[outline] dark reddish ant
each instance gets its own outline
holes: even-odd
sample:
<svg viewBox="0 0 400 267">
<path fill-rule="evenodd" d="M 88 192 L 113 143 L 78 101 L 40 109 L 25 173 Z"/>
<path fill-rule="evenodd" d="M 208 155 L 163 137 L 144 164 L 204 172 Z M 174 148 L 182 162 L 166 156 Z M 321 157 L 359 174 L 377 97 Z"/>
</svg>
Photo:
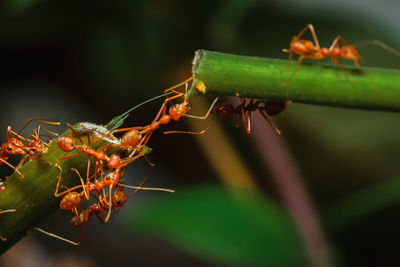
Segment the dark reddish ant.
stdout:
<svg viewBox="0 0 400 267">
<path fill-rule="evenodd" d="M 257 100 L 251 99 L 247 102 L 245 98 L 241 97 L 237 93 L 237 97 L 240 99 L 240 104 L 235 107 L 231 104 L 223 104 L 218 106 L 214 108 L 213 113 L 219 117 L 225 120 L 231 121 L 235 127 L 239 127 L 242 118 L 245 125 L 247 133 L 250 134 L 251 132 L 251 113 L 257 111 L 261 112 L 260 113 L 277 134 L 282 134 L 287 114 L 287 105 L 291 103 L 291 101 L 287 100 L 283 102 L 273 101 L 269 101 Z M 280 114 L 282 111 L 283 113 L 281 124 L 279 129 L 268 116 L 274 116 Z"/>
</svg>

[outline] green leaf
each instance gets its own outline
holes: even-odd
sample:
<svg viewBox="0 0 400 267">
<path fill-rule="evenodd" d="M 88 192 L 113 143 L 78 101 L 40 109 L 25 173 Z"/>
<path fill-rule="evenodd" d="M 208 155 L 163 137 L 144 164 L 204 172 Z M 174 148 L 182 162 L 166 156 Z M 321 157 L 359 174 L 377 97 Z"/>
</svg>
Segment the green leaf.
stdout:
<svg viewBox="0 0 400 267">
<path fill-rule="evenodd" d="M 130 229 L 134 231 L 151 233 L 164 239 L 184 250 L 195 255 L 224 264 L 265 265 L 281 265 L 291 266 L 304 264 L 305 260 L 300 242 L 289 215 L 270 200 L 254 191 L 247 191 L 229 190 L 215 186 L 196 186 L 196 187 L 178 189 L 176 194 L 160 197 L 143 204 L 129 214 L 130 219 L 125 221 Z"/>
<path fill-rule="evenodd" d="M 400 202 L 400 175 L 396 176 L 396 177 L 366 188 L 359 191 L 338 201 L 326 209 L 324 218 L 328 227 L 332 230 L 342 230 L 350 224 L 365 218 L 389 206 L 396 205 Z"/>
</svg>

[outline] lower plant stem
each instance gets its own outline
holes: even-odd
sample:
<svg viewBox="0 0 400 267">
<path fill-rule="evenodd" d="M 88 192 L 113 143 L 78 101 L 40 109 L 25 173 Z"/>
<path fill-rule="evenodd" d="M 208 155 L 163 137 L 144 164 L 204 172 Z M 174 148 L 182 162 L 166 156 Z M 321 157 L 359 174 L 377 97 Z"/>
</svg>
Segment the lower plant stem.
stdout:
<svg viewBox="0 0 400 267">
<path fill-rule="evenodd" d="M 269 170 L 278 190 L 280 196 L 293 216 L 304 242 L 305 247 L 310 259 L 311 266 L 318 267 L 325 267 L 332 266 L 332 259 L 330 253 L 329 246 L 323 232 L 317 212 L 316 212 L 304 186 L 298 170 L 281 138 L 276 134 L 259 113 L 254 113 L 253 120 L 257 127 L 252 128 L 252 136 L 263 159 Z"/>
</svg>

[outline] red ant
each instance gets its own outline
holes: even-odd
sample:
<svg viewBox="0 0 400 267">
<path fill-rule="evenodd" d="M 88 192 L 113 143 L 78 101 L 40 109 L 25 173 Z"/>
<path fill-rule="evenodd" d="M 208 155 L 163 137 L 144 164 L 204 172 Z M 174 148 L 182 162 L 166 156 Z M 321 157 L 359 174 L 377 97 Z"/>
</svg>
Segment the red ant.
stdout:
<svg viewBox="0 0 400 267">
<path fill-rule="evenodd" d="M 350 83 L 352 82 L 337 59 L 342 58 L 354 61 L 354 65 L 358 68 L 361 58 L 355 46 L 351 45 L 340 36 L 336 37 L 329 48 L 320 47 L 314 28 L 312 24 L 308 24 L 300 33 L 292 38 L 289 49 L 283 49 L 284 52 L 289 53 L 289 65 L 292 58 L 293 52 L 299 55 L 296 66 L 292 74 L 288 80 L 283 86 L 286 86 L 294 76 L 303 59 L 308 59 L 317 60 L 324 59 L 329 56 L 331 56 L 331 62 L 337 65 L 339 69 L 343 72 Z M 400 56 L 400 52 L 377 40 L 370 41 L 357 45 L 357 47 L 370 44 L 377 45 L 391 53 L 397 56 Z M 314 42 L 300 38 L 305 32 L 307 29 L 311 32 Z"/>
<path fill-rule="evenodd" d="M 93 214 L 97 216 L 102 223 L 101 217 L 100 219 L 99 214 L 103 215 L 103 217 L 106 217 L 106 209 L 110 207 L 110 205 L 112 209 L 120 208 L 126 203 L 127 199 L 131 197 L 140 190 L 152 190 L 153 188 L 143 188 L 142 186 L 146 180 L 145 178 L 138 187 L 136 187 L 119 184 L 114 192 L 109 199 L 106 193 L 103 197 L 99 198 L 97 202 L 91 205 L 88 209 L 77 212 L 76 209 L 74 215 L 69 222 L 75 227 L 81 227 L 80 237 L 78 242 L 74 242 L 65 238 L 59 236 L 52 233 L 50 233 L 39 228 L 34 228 L 37 230 L 50 236 L 57 238 L 74 245 L 80 245 L 83 235 L 85 225 L 87 224 Z M 123 187 L 137 189 L 128 196 L 127 196 L 123 190 Z M 154 188 L 155 190 L 160 190 L 164 191 L 164 189 Z M 81 177 L 79 178 L 83 181 Z"/>
<path fill-rule="evenodd" d="M 60 193 L 58 193 L 60 183 L 62 174 L 62 169 L 57 163 L 55 166 L 60 169 L 60 173 L 54 195 L 58 197 L 65 195 L 60 202 L 60 209 L 69 209 L 73 210 L 77 214 L 76 208 L 81 202 L 81 197 L 84 196 L 88 201 L 90 192 L 95 191 L 98 193 L 102 191 L 107 187 L 112 188 L 110 187 L 117 186 L 123 187 L 140 190 L 160 191 L 171 192 L 171 193 L 176 192 L 173 190 L 161 188 L 136 187 L 118 183 L 116 184 L 115 172 L 111 172 L 112 175 L 107 175 L 105 179 L 95 179 L 95 182 L 89 182 L 90 178 L 87 177 L 87 182 L 85 183 L 79 172 L 74 168 L 70 169 L 77 173 L 82 184 L 68 189 Z M 81 188 L 84 190 L 80 193 L 74 192 L 79 189 Z M 144 181 L 148 180 L 146 177 Z M 120 180 L 120 178 L 117 179 Z"/>
<path fill-rule="evenodd" d="M 126 166 L 140 157 L 145 155 L 146 152 L 137 148 L 127 158 L 121 159 L 119 155 L 113 153 L 111 156 L 107 156 L 104 151 L 107 148 L 111 147 L 111 145 L 107 145 L 96 151 L 92 147 L 84 145 L 82 140 L 78 134 L 75 131 L 71 125 L 67 124 L 67 125 L 83 145 L 76 145 L 76 141 L 73 137 L 65 136 L 58 138 L 57 144 L 59 148 L 66 152 L 70 152 L 76 149 L 81 150 L 80 152 L 61 158 L 57 159 L 57 161 L 68 159 L 76 156 L 85 153 L 89 156 L 91 155 L 95 157 L 96 162 L 95 173 L 93 176 L 96 177 L 98 173 L 99 168 L 101 173 L 103 173 L 102 162 L 106 162 L 109 169 L 114 170 L 105 176 L 102 182 L 104 186 L 109 187 L 110 193 L 110 199 L 113 187 L 117 186 L 122 176 L 122 169 Z M 76 191 L 66 196 L 65 201 L 66 205 L 73 201 L 78 201 Z M 87 176 L 87 182 L 89 180 L 90 160 L 88 161 Z M 89 195 L 88 190 L 84 190 L 86 199 L 89 199 Z M 109 212 L 105 220 L 108 221 L 111 211 L 111 206 L 110 204 Z M 55 196 L 60 196 L 58 193 L 59 181 L 56 189 Z M 90 146 L 90 136 L 88 132 L 88 141 Z M 140 154 L 134 156 L 137 150 Z M 84 184 L 82 183 L 83 188 L 85 188 Z M 144 139 L 143 140 L 139 143 L 142 143 Z"/>
<path fill-rule="evenodd" d="M 51 141 L 47 143 L 40 139 L 40 129 L 43 128 L 49 133 L 57 136 L 58 134 L 50 131 L 45 127 L 41 125 L 38 126 L 37 130 L 35 129 L 33 134 L 31 134 L 31 139 L 26 138 L 20 135 L 23 129 L 32 121 L 36 121 L 52 125 L 60 125 L 60 122 L 52 122 L 36 119 L 30 118 L 18 132 L 19 133 L 14 132 L 11 128 L 11 126 L 8 126 L 7 131 L 7 141 L 1 145 L 0 154 L 0 165 L 4 163 L 13 169 L 18 173 L 21 178 L 25 177 L 18 169 L 23 165 L 27 158 L 30 160 L 34 160 L 33 156 L 39 153 L 45 153 L 48 151 L 47 146 L 49 146 Z M 19 154 L 24 156 L 20 163 L 15 167 L 6 161 L 14 154 Z M 0 184 L 0 192 L 6 190 L 6 184 L 2 181 Z M 28 142 L 27 145 L 22 142 Z"/>
<path fill-rule="evenodd" d="M 314 28 L 312 24 L 308 24 L 300 33 L 292 38 L 289 49 L 283 49 L 284 52 L 289 53 L 289 65 L 292 58 L 293 52 L 299 55 L 299 57 L 295 68 L 287 82 L 282 86 L 286 86 L 293 77 L 297 70 L 303 59 L 307 59 L 318 60 L 324 59 L 329 56 L 331 56 L 331 62 L 337 65 L 341 71 L 345 74 L 347 79 L 351 82 L 353 82 L 347 77 L 346 73 L 337 58 L 344 58 L 349 60 L 353 60 L 356 67 L 358 67 L 361 60 L 361 58 L 356 49 L 355 46 L 349 45 L 341 36 L 337 36 L 334 40 L 329 48 L 320 47 Z M 300 38 L 305 32 L 308 28 L 313 36 L 314 44 L 312 41 L 306 40 Z M 345 45 L 340 46 L 341 42 Z"/>
<path fill-rule="evenodd" d="M 92 215 L 95 214 L 99 219 L 101 221 L 99 214 L 106 216 L 105 208 L 106 204 L 108 205 L 104 199 L 99 199 L 97 203 L 92 204 L 88 209 L 78 212 L 71 218 L 70 223 L 75 227 L 81 227 L 80 237 L 78 242 L 74 242 L 65 238 L 59 236 L 39 228 L 34 228 L 43 233 L 48 235 L 59 239 L 74 245 L 80 245 L 82 239 L 85 226 L 88 222 Z M 108 201 L 112 207 L 120 207 L 124 205 L 127 199 L 125 192 L 119 186 L 113 196 L 111 201 Z"/>
<path fill-rule="evenodd" d="M 172 92 L 176 95 L 166 98 L 155 118 L 151 124 L 145 126 L 139 127 L 135 127 L 123 128 L 112 131 L 115 132 L 126 132 L 121 139 L 121 147 L 136 147 L 139 145 L 146 145 L 150 138 L 153 132 L 158 129 L 160 125 L 167 124 L 171 122 L 171 120 L 175 121 L 179 121 L 183 117 L 188 117 L 198 119 L 206 119 L 210 113 L 218 98 L 215 99 L 205 116 L 195 116 L 186 113 L 191 109 L 191 105 L 188 99 L 188 83 L 194 79 L 191 77 L 186 80 L 180 83 L 165 90 L 164 93 Z M 167 113 L 167 103 L 175 99 L 180 97 L 184 97 L 183 103 L 176 104 L 170 107 Z M 197 132 L 168 131 L 164 133 L 173 133 L 175 132 L 193 134 L 201 134 L 205 131 Z M 185 84 L 185 93 L 180 92 L 175 90 L 175 89 Z"/>
<path fill-rule="evenodd" d="M 241 97 L 237 94 L 240 101 L 239 105 L 235 107 L 231 104 L 223 104 L 218 106 L 214 108 L 213 112 L 218 116 L 225 120 L 231 121 L 235 126 L 235 127 L 239 127 L 242 118 L 245 125 L 247 133 L 250 134 L 251 132 L 251 113 L 258 110 L 271 127 L 274 129 L 277 134 L 282 134 L 287 113 L 287 105 L 292 102 L 289 100 L 284 101 L 286 102 L 254 100 L 250 99 L 247 103 L 245 98 Z M 273 123 L 269 117 L 270 116 L 278 115 L 278 114 L 284 111 L 283 115 L 280 128 L 279 128 Z"/>
</svg>

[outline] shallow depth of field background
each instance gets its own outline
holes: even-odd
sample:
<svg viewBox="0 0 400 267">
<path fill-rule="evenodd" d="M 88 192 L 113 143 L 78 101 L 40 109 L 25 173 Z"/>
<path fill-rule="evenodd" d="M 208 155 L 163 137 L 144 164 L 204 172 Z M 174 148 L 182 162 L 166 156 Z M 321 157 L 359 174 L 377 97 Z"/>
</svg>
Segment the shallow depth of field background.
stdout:
<svg viewBox="0 0 400 267">
<path fill-rule="evenodd" d="M 191 62 L 195 49 L 205 49 L 244 55 L 278 58 L 288 58 L 282 49 L 288 48 L 291 38 L 308 23 L 314 24 L 321 45 L 328 46 L 338 34 L 354 44 L 369 40 L 378 39 L 396 48 L 400 49 L 400 21 L 398 17 L 399 4 L 395 1 L 336 1 L 294 0 L 276 1 L 180 1 L 176 0 L 130 1 L 80 1 L 8 0 L 0 4 L 0 57 L 1 143 L 5 140 L 7 125 L 18 130 L 29 117 L 63 122 L 57 132 L 66 130 L 65 124 L 87 121 L 103 124 L 137 104 L 162 92 L 168 87 L 189 77 L 191 72 Z M 87 225 L 82 246 L 75 247 L 39 233 L 30 234 L 0 258 L 0 266 L 62 266 L 184 265 L 199 266 L 232 265 L 307 266 L 308 258 L 301 235 L 269 171 L 271 167 L 258 150 L 263 144 L 276 141 L 268 131 L 263 139 L 247 135 L 242 127 L 237 129 L 227 122 L 210 120 L 197 125 L 185 117 L 180 123 L 172 123 L 162 129 L 199 130 L 211 126 L 207 133 L 199 137 L 187 135 L 163 135 L 161 130 L 154 134 L 148 145 L 154 149 L 149 158 L 157 166 L 151 167 L 143 160 L 130 165 L 125 182 L 136 186 L 146 175 L 149 179 L 147 186 L 174 188 L 177 192 L 172 195 L 160 192 L 139 192 L 112 220 L 112 224 L 100 225 L 94 220 Z M 400 226 L 400 115 L 395 113 L 365 111 L 295 104 L 289 107 L 286 130 L 281 139 L 287 147 L 317 212 L 335 266 L 399 266 Z M 361 66 L 400 68 L 400 59 L 377 47 L 362 47 L 359 51 L 363 59 Z M 74 240 L 79 238 L 79 230 L 69 225 L 70 212 L 58 211 L 43 221 L 41 227 Z M 124 126 L 144 125 L 152 121 L 162 102 L 153 102 L 131 114 Z M 207 108 L 210 97 L 193 98 L 193 113 L 202 114 Z M 12 171 L 1 165 L 0 173 L 3 178 Z M 265 121 L 253 122 L 253 129 L 264 126 Z"/>
</svg>

